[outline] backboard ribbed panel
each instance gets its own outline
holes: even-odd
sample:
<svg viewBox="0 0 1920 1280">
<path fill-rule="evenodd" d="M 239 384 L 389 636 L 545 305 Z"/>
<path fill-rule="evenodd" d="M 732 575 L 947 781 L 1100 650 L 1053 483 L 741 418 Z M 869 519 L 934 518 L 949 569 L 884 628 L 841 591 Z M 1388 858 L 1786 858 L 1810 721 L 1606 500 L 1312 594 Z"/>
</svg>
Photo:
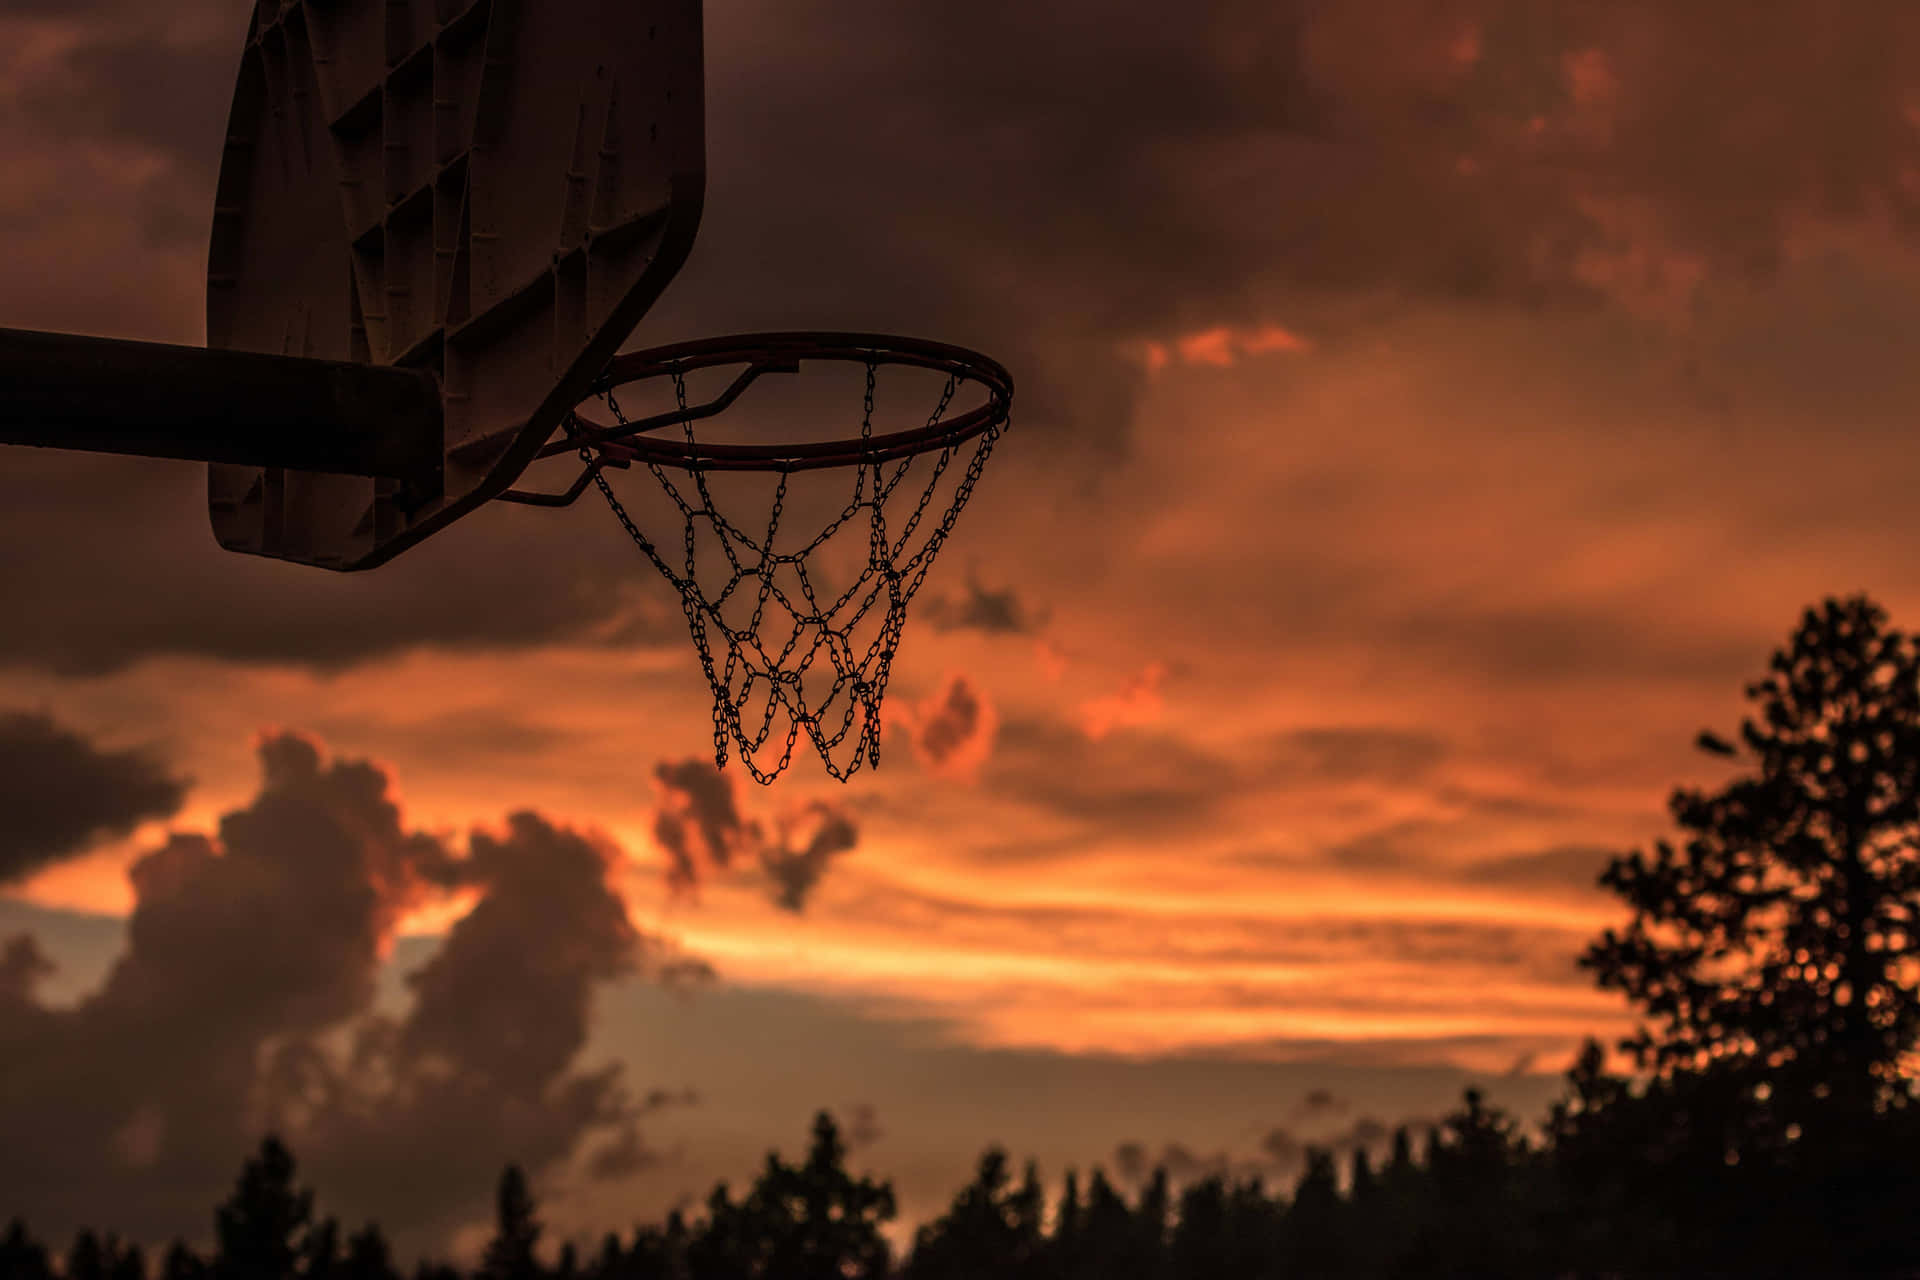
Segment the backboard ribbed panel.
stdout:
<svg viewBox="0 0 1920 1280">
<path fill-rule="evenodd" d="M 225 547 L 345 570 L 375 566 L 508 486 L 685 261 L 700 217 L 705 168 L 700 0 L 262 0 L 255 7 L 229 125 L 209 255 L 208 345 L 424 368 L 440 375 L 446 407 L 446 465 L 438 486 L 233 466 L 211 468 L 209 495 L 215 533 Z"/>
</svg>

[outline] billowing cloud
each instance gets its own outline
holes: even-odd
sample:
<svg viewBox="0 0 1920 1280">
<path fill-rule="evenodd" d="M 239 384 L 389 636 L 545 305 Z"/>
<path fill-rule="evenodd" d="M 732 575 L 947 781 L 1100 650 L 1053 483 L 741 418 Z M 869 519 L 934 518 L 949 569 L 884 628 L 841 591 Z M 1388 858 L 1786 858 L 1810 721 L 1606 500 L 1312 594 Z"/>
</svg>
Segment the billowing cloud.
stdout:
<svg viewBox="0 0 1920 1280">
<path fill-rule="evenodd" d="M 1150 725 L 1157 721 L 1164 711 L 1161 689 L 1168 674 L 1167 664 L 1156 662 L 1145 667 L 1117 691 L 1088 700 L 1080 709 L 1081 729 L 1090 740 L 1099 741 L 1118 729 Z"/>
<path fill-rule="evenodd" d="M 276 1130 L 288 1139 L 336 1212 L 374 1214 L 409 1240 L 449 1227 L 486 1195 L 487 1177 L 447 1178 L 447 1169 L 496 1169 L 509 1158 L 539 1169 L 564 1160 L 597 1135 L 612 1135 L 611 1168 L 643 1108 L 627 1095 L 617 1066 L 584 1072 L 574 1065 L 588 1034 L 593 991 L 644 964 L 649 952 L 608 882 L 611 846 L 528 813 L 513 814 L 500 832 L 475 831 L 464 850 L 406 826 L 386 773 L 370 763 L 327 758 L 311 740 L 279 733 L 258 744 L 262 783 L 251 804 L 223 816 L 216 835 L 178 833 L 133 865 L 136 902 L 124 951 L 100 988 L 69 1010 L 40 1006 L 32 983 L 49 968 L 29 938 L 8 943 L 0 967 L 0 1081 L 0 1145 L 17 1157 L 0 1165 L 0 1198 L 56 1234 L 105 1211 L 138 1239 L 191 1230 L 261 1132 Z M 456 893 L 473 897 L 432 958 L 408 978 L 412 1001 L 399 1016 L 375 1011 L 375 976 L 406 912 Z"/>
<path fill-rule="evenodd" d="M 967 677 L 955 675 L 937 692 L 916 706 L 908 707 L 902 717 L 910 734 L 915 757 L 929 774 L 972 781 L 991 752 L 999 718 L 984 694 Z"/>
<path fill-rule="evenodd" d="M 658 763 L 654 771 L 663 797 L 654 822 L 654 838 L 669 857 L 668 883 L 677 890 L 692 890 L 703 877 L 703 867 L 725 871 L 743 851 L 759 846 L 764 838 L 760 826 L 744 821 L 731 777 L 699 757 L 680 761 Z"/>
<path fill-rule="evenodd" d="M 858 846 L 859 830 L 849 815 L 831 804 L 815 801 L 788 815 L 777 824 L 777 837 L 760 851 L 761 868 L 774 887 L 773 900 L 778 907 L 799 914 L 832 860 Z"/>
<path fill-rule="evenodd" d="M 99 839 L 126 835 L 142 822 L 169 817 L 179 810 L 186 787 L 149 751 L 107 751 L 42 714 L 0 713 L 0 887 L 21 880 L 48 864 L 83 852 Z"/>
<path fill-rule="evenodd" d="M 859 830 L 849 813 L 826 801 L 811 801 L 788 810 L 770 822 L 743 814 L 733 778 L 702 758 L 656 765 L 655 775 L 663 798 L 654 820 L 654 838 L 668 857 L 667 882 L 675 892 L 691 892 L 712 872 L 724 873 L 739 863 L 751 862 L 767 882 L 774 905 L 798 914 L 833 860 L 858 846 Z"/>
</svg>

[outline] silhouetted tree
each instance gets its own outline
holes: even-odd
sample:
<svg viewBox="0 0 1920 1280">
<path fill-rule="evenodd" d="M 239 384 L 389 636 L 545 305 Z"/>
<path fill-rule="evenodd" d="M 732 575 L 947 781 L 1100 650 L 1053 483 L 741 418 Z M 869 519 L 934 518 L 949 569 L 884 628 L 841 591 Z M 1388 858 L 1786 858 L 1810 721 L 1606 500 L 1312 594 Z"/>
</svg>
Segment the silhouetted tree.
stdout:
<svg viewBox="0 0 1920 1280">
<path fill-rule="evenodd" d="M 1070 1168 L 1064 1174 L 1061 1198 L 1055 1211 L 1052 1229 L 1043 1246 L 1046 1274 L 1064 1276 L 1076 1274 L 1084 1223 L 1084 1208 L 1081 1199 L 1077 1170 Z"/>
<path fill-rule="evenodd" d="M 1544 1203 L 1537 1197 L 1539 1179 L 1533 1176 L 1533 1155 L 1516 1122 L 1505 1110 L 1487 1104 L 1480 1089 L 1466 1088 L 1461 1106 L 1449 1114 L 1429 1151 L 1427 1166 L 1437 1216 L 1429 1221 L 1428 1246 L 1433 1256 L 1461 1274 L 1496 1276 L 1532 1274 L 1539 1262 L 1538 1216 Z"/>
<path fill-rule="evenodd" d="M 503 1172 L 496 1195 L 496 1222 L 494 1235 L 485 1249 L 478 1275 L 486 1280 L 533 1280 L 542 1273 L 535 1254 L 542 1228 L 535 1216 L 536 1207 L 523 1173 L 517 1165 L 511 1164 Z"/>
<path fill-rule="evenodd" d="M 293 1274 L 312 1218 L 312 1192 L 294 1187 L 295 1163 L 290 1151 L 275 1137 L 264 1139 L 257 1155 L 245 1162 L 233 1194 L 216 1212 L 216 1251 L 211 1270 L 222 1280 L 280 1280 Z"/>
<path fill-rule="evenodd" d="M 1013 1188 L 1005 1150 L 994 1146 L 982 1155 L 974 1181 L 958 1194 L 946 1214 L 919 1229 L 904 1273 L 908 1280 L 966 1280 L 983 1275 L 1017 1277 L 1035 1275 L 1042 1246 L 1041 1195 L 1036 1172 L 1030 1164 L 1022 1187 Z"/>
<path fill-rule="evenodd" d="M 621 1255 L 612 1274 L 624 1280 L 686 1280 L 689 1275 L 689 1246 L 691 1233 L 681 1212 L 676 1209 L 669 1213 L 663 1227 L 646 1226 L 637 1229 L 631 1247 Z M 618 1240 L 610 1236 L 609 1243 L 617 1249 Z"/>
<path fill-rule="evenodd" d="M 0 1276 L 22 1280 L 51 1280 L 53 1273 L 49 1252 L 44 1245 L 31 1236 L 24 1222 L 18 1218 L 14 1218 L 0 1237 Z"/>
<path fill-rule="evenodd" d="M 163 1257 L 160 1272 L 160 1280 L 206 1280 L 210 1270 L 208 1265 L 185 1241 L 177 1239 L 171 1243 Z"/>
<path fill-rule="evenodd" d="M 809 1155 L 803 1165 L 789 1165 L 770 1151 L 764 1169 L 744 1202 L 734 1203 L 722 1183 L 709 1201 L 709 1218 L 689 1246 L 689 1268 L 694 1280 L 882 1280 L 891 1270 L 890 1248 L 879 1228 L 897 1212 L 890 1185 L 854 1177 L 845 1168 L 846 1147 L 831 1116 L 823 1111 L 815 1118 Z"/>
<path fill-rule="evenodd" d="M 1282 1233 L 1282 1271 L 1287 1274 L 1314 1275 L 1337 1275 L 1349 1269 L 1345 1240 L 1345 1223 L 1333 1152 L 1309 1146 L 1306 1152 L 1306 1163 L 1284 1215 Z"/>
<path fill-rule="evenodd" d="M 389 1243 L 376 1223 L 368 1223 L 348 1240 L 345 1259 L 341 1267 L 341 1274 L 348 1280 L 399 1280 L 398 1272 L 393 1263 Z"/>
<path fill-rule="evenodd" d="M 1911 1157 L 1920 1129 L 1910 1074 L 1920 1026 L 1920 647 L 1867 598 L 1855 597 L 1810 608 L 1763 678 L 1747 687 L 1756 712 L 1743 721 L 1737 746 L 1703 732 L 1701 749 L 1746 768 L 1720 790 L 1678 789 L 1669 807 L 1685 838 L 1616 859 L 1601 878 L 1634 912 L 1625 928 L 1607 930 L 1581 958 L 1602 987 L 1623 992 L 1649 1019 L 1623 1045 L 1640 1073 L 1640 1089 L 1607 1076 L 1590 1052 L 1553 1118 L 1557 1161 L 1571 1179 L 1605 1183 L 1602 1169 L 1639 1167 L 1641 1178 L 1602 1189 L 1643 1232 L 1634 1245 L 1650 1257 L 1792 1271 L 1816 1266 L 1860 1273 L 1920 1264 L 1920 1242 L 1895 1225 L 1920 1193 L 1920 1173 Z"/>
<path fill-rule="evenodd" d="M 1084 1204 L 1076 1215 L 1076 1227 L 1071 1239 L 1071 1250 L 1060 1259 L 1061 1269 L 1055 1273 L 1071 1280 L 1093 1277 L 1124 1275 L 1132 1264 L 1133 1228 L 1132 1212 L 1099 1166 L 1095 1166 L 1088 1179 Z"/>
<path fill-rule="evenodd" d="M 1670 811 L 1687 838 L 1615 859 L 1601 880 L 1635 911 L 1628 927 L 1606 930 L 1581 959 L 1602 987 L 1621 991 L 1653 1020 L 1624 1044 L 1641 1068 L 1664 1074 L 1729 1060 L 1766 1076 L 1782 1123 L 1812 1123 L 1824 1112 L 1856 1124 L 1880 1108 L 1908 1101 L 1900 1064 L 1920 1043 L 1920 984 L 1912 970 L 1920 944 L 1920 647 L 1865 597 L 1810 608 L 1786 648 L 1773 655 L 1769 675 L 1747 688 L 1758 712 L 1741 724 L 1742 759 L 1752 770 L 1715 792 L 1683 787 L 1674 793 Z"/>
<path fill-rule="evenodd" d="M 1167 1249 L 1168 1272 L 1179 1280 L 1204 1277 L 1208 1280 L 1250 1280 L 1268 1273 L 1279 1248 L 1275 1229 L 1279 1211 L 1257 1180 L 1230 1186 L 1221 1177 L 1212 1176 L 1187 1186 L 1181 1194 Z"/>
<path fill-rule="evenodd" d="M 1162 1275 L 1170 1226 L 1169 1217 L 1172 1207 L 1172 1198 L 1165 1168 L 1155 1167 L 1142 1188 L 1132 1215 L 1131 1245 L 1135 1262 L 1130 1272 L 1135 1276 L 1149 1278 Z"/>
<path fill-rule="evenodd" d="M 316 1224 L 308 1231 L 301 1252 L 301 1274 L 308 1280 L 336 1280 L 342 1260 L 338 1221 L 329 1216 Z"/>
<path fill-rule="evenodd" d="M 108 1265 L 104 1244 L 92 1229 L 82 1229 L 78 1233 L 66 1256 L 63 1273 L 67 1280 L 107 1280 Z"/>
<path fill-rule="evenodd" d="M 147 1280 L 147 1269 L 144 1251 L 137 1243 L 120 1244 L 110 1236 L 108 1246 L 109 1265 L 107 1274 L 110 1280 Z"/>
</svg>

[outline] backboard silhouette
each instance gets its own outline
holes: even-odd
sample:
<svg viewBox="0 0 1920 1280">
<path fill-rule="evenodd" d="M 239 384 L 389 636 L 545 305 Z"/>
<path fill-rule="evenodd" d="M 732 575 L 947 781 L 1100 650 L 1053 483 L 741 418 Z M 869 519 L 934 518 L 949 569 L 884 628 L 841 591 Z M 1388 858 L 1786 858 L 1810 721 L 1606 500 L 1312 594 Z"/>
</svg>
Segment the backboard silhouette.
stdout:
<svg viewBox="0 0 1920 1280">
<path fill-rule="evenodd" d="M 676 591 L 713 694 L 716 764 L 734 754 L 761 783 L 784 771 L 804 736 L 838 779 L 879 760 L 880 708 L 910 602 L 943 545 L 1010 416 L 1013 378 L 991 358 L 946 343 L 849 332 L 738 335 L 615 355 L 689 257 L 706 190 L 702 0 L 257 0 L 250 13 L 212 214 L 205 349 L 0 329 L 0 443 L 207 461 L 211 527 L 223 548 L 341 571 L 372 569 L 490 500 L 563 507 L 597 487 L 636 545 Z M 827 435 L 742 443 L 695 431 L 754 386 L 823 362 L 865 377 Z M 839 473 L 848 490 L 806 540 L 774 545 L 799 473 Z M 608 468 L 649 475 L 672 502 L 665 525 L 650 536 L 611 487 Z M 881 371 L 929 374 L 926 402 L 906 421 L 875 420 Z M 772 477 L 771 510 L 727 516 L 709 481 L 742 473 Z M 514 487 L 532 462 L 576 454 L 584 469 L 558 494 Z M 671 407 L 635 420 L 619 410 L 619 394 L 671 386 Z M 729 364 L 741 370 L 716 399 L 690 402 L 687 377 Z"/>
<path fill-rule="evenodd" d="M 406 479 L 215 463 L 209 471 L 212 526 L 223 547 L 331 567 L 360 569 L 380 563 L 506 488 L 583 394 L 688 257 L 699 221 L 705 181 L 700 0 L 261 0 L 253 13 L 227 134 L 210 245 L 208 346 L 428 371 L 437 377 L 443 405 L 437 474 Z"/>
</svg>

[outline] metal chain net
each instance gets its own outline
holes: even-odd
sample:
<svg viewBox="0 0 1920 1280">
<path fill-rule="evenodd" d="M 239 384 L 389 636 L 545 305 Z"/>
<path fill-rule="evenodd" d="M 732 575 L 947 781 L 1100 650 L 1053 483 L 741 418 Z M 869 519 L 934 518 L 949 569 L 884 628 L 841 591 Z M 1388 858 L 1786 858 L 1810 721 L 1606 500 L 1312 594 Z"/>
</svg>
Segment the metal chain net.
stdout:
<svg viewBox="0 0 1920 1280">
<path fill-rule="evenodd" d="M 781 470 L 765 532 L 757 536 L 731 522 L 715 504 L 704 470 L 691 466 L 692 495 L 657 462 L 644 464 L 683 518 L 684 565 L 675 565 L 642 531 L 608 482 L 588 445 L 579 450 L 600 491 L 632 541 L 677 591 L 714 698 L 713 735 L 716 765 L 724 768 L 731 747 L 756 782 L 769 784 L 787 768 L 803 731 L 833 777 L 845 783 L 863 764 L 879 765 L 881 726 L 880 709 L 909 604 L 970 496 L 1005 423 L 1001 421 L 969 440 L 946 444 L 933 455 L 930 476 L 897 532 L 890 531 L 887 506 L 919 458 L 855 464 L 852 498 L 821 532 L 795 552 L 774 550 L 792 473 Z M 856 518 L 867 521 L 867 560 L 852 584 L 826 600 L 808 570 L 808 558 Z M 727 561 L 727 580 L 710 599 L 696 578 L 696 529 L 703 521 L 713 529 Z M 918 549 L 908 556 L 906 548 L 927 517 L 940 482 L 963 450 L 972 449 L 947 507 Z M 759 633 L 771 602 L 790 615 L 796 625 L 776 650 Z M 860 440 L 872 440 L 877 365 L 868 361 Z M 728 602 L 749 591 L 754 599 L 748 624 L 734 627 L 721 614 Z M 864 651 L 856 651 L 853 633 L 875 608 L 882 610 L 879 628 Z M 810 671 L 832 671 L 826 694 L 810 706 L 804 682 Z M 936 426 L 948 411 L 961 379 L 951 374 L 927 425 Z M 600 396 L 621 426 L 630 425 L 611 388 Z M 672 373 L 679 412 L 688 412 L 685 377 Z M 782 568 L 790 568 L 798 593 L 775 581 Z M 692 420 L 682 420 L 688 444 L 695 445 Z M 568 419 L 569 435 L 580 429 L 576 420 Z"/>
</svg>

